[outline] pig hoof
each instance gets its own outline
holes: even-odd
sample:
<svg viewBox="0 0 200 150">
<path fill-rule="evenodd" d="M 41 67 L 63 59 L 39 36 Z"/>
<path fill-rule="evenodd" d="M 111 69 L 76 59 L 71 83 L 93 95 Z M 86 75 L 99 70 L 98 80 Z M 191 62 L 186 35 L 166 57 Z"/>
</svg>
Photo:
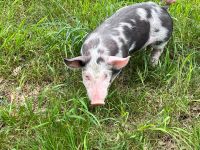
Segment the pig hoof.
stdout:
<svg viewBox="0 0 200 150">
<path fill-rule="evenodd" d="M 158 65 L 158 61 L 160 60 L 153 58 L 151 60 L 151 65 L 152 67 L 156 67 Z"/>
</svg>

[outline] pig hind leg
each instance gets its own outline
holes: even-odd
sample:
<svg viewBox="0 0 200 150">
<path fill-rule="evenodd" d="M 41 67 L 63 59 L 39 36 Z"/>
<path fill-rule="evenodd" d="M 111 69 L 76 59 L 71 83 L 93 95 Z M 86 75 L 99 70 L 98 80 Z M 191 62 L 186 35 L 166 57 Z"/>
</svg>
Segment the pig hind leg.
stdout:
<svg viewBox="0 0 200 150">
<path fill-rule="evenodd" d="M 156 42 L 156 43 L 151 45 L 153 49 L 151 53 L 151 65 L 154 67 L 158 64 L 159 60 L 160 57 L 163 52 L 164 48 L 167 43 L 167 41 L 165 42 Z"/>
</svg>

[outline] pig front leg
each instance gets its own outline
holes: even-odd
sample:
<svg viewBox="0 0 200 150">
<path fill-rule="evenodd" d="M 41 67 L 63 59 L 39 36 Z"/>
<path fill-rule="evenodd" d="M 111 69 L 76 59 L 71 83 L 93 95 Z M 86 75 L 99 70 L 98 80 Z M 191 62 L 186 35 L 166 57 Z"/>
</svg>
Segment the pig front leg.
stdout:
<svg viewBox="0 0 200 150">
<path fill-rule="evenodd" d="M 160 42 L 158 46 L 158 44 L 154 44 L 152 45 L 153 49 L 151 53 L 151 65 L 154 67 L 158 64 L 159 60 L 160 57 L 163 52 L 164 48 L 167 43 L 168 42 L 166 42 L 162 43 L 160 45 Z"/>
<path fill-rule="evenodd" d="M 153 51 L 151 53 L 151 65 L 154 67 L 158 64 L 159 60 L 160 57 L 163 51 L 163 49 L 153 49 Z"/>
</svg>

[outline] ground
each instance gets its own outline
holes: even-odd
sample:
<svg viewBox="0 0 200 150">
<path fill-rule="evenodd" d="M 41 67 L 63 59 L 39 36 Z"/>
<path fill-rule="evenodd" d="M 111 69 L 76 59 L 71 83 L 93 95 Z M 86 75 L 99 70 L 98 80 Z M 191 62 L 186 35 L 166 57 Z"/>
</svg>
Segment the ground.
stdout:
<svg viewBox="0 0 200 150">
<path fill-rule="evenodd" d="M 77 70 L 71 71 L 64 65 L 63 58 L 68 57 L 78 56 L 84 37 L 106 18 L 116 11 L 120 7 L 143 1 L 135 0 L 100 0 L 82 0 L 78 1 L 66 0 L 40 0 L 5 0 L 0 2 L 1 11 L 0 16 L 0 149 L 83 149 L 102 150 L 107 149 L 120 150 L 129 149 L 138 150 L 142 149 L 153 150 L 176 150 L 183 149 L 200 150 L 200 144 L 200 50 L 200 14 L 200 3 L 196 0 L 179 0 L 170 7 L 169 11 L 174 21 L 174 32 L 157 67 L 153 68 L 149 65 L 149 50 L 143 50 L 132 55 L 130 63 L 112 85 L 105 106 L 96 108 L 90 108 L 86 92 L 81 81 L 81 72 Z"/>
</svg>

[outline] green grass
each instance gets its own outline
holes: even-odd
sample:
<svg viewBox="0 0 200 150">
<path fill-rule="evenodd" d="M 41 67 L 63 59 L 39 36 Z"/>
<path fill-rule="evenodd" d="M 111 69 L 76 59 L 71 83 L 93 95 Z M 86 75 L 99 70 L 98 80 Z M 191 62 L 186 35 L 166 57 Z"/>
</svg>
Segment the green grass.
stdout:
<svg viewBox="0 0 200 150">
<path fill-rule="evenodd" d="M 133 55 L 129 64 L 115 81 L 110 89 L 107 102 L 104 107 L 92 109 L 88 107 L 88 101 L 85 89 L 81 82 L 81 76 L 80 71 L 73 71 L 66 68 L 63 62 L 63 58 L 77 56 L 84 38 L 89 32 L 120 7 L 140 1 L 126 0 L 122 1 L 118 0 L 84 0 L 79 1 L 69 0 L 31 0 L 5 0 L 0 2 L 0 124 L 0 149 L 66 149 L 117 150 L 131 149 L 135 150 L 146 149 L 150 150 L 161 149 L 175 149 L 200 150 L 200 75 L 200 14 L 200 4 L 198 0 L 179 0 L 169 8 L 174 20 L 174 30 L 173 35 L 163 54 L 159 65 L 155 68 L 149 67 L 149 51 L 138 52 Z"/>
</svg>

